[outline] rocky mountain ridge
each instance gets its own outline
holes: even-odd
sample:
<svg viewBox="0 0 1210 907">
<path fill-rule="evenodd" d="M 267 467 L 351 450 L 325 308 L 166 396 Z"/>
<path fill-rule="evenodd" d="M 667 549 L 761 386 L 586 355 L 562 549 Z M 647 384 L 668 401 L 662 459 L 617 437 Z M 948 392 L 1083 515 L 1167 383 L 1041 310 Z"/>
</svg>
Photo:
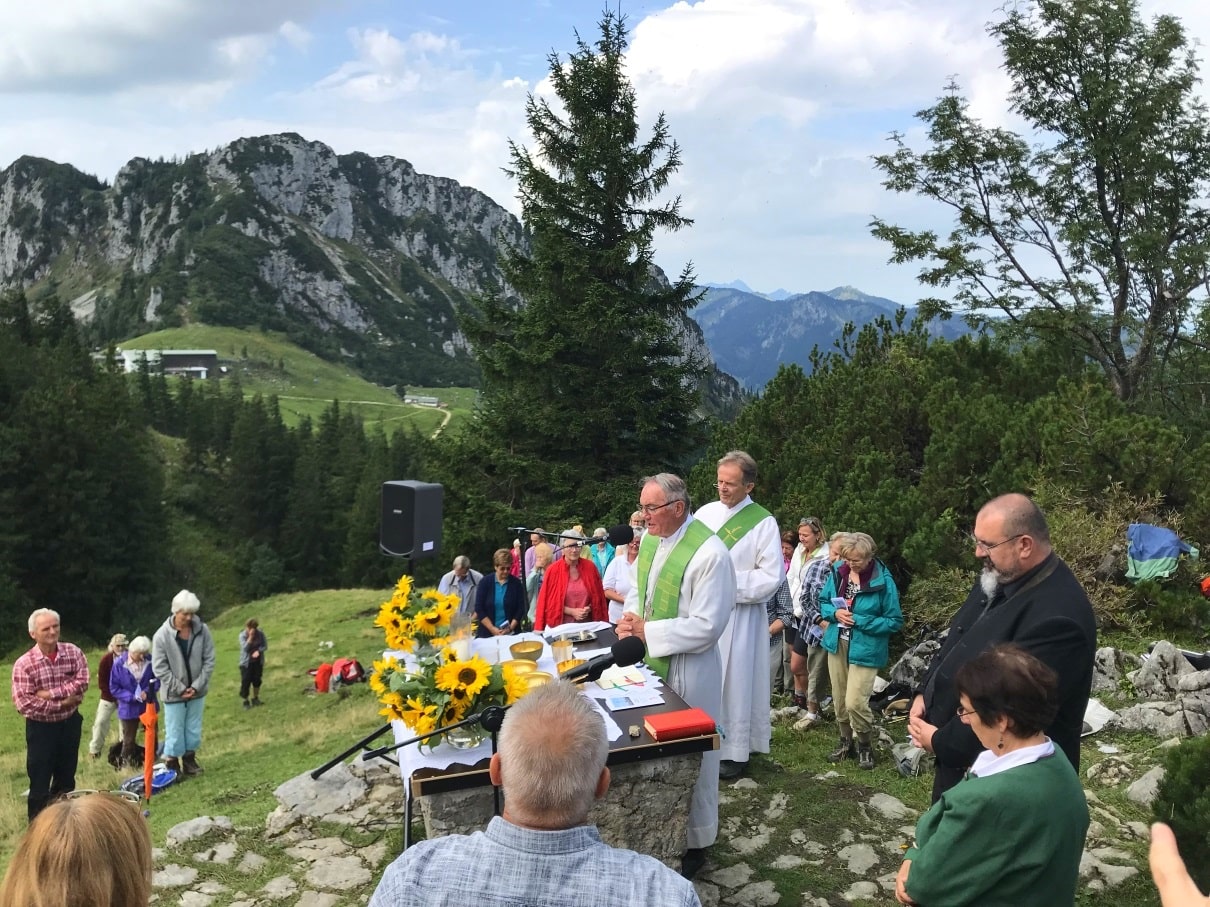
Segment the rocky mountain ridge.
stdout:
<svg viewBox="0 0 1210 907">
<path fill-rule="evenodd" d="M 54 288 L 90 326 L 94 341 L 109 342 L 193 321 L 282 331 L 300 345 L 332 361 L 345 361 L 379 384 L 476 384 L 477 370 L 454 314 L 456 305 L 477 294 L 499 292 L 514 296 L 497 266 L 500 251 L 527 244 L 521 222 L 485 194 L 450 179 L 418 173 L 406 160 L 355 153 L 338 155 L 325 145 L 291 134 L 240 139 L 225 146 L 172 161 L 133 159 L 120 170 L 111 186 L 68 165 L 23 156 L 0 173 L 0 290 Z M 729 377 L 713 373 L 706 392 L 716 406 L 733 407 L 741 395 Z M 678 325 L 687 354 L 709 352 L 697 324 Z"/>
</svg>

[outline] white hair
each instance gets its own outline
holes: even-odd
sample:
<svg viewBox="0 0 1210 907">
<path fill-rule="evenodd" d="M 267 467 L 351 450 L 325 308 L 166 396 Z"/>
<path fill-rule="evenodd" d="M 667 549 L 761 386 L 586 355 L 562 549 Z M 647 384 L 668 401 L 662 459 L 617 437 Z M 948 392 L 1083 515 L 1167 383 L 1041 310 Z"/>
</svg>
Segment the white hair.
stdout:
<svg viewBox="0 0 1210 907">
<path fill-rule="evenodd" d="M 171 609 L 173 614 L 181 612 L 191 614 L 195 614 L 200 610 L 201 604 L 197 596 L 189 590 L 182 590 L 173 598 Z"/>
<path fill-rule="evenodd" d="M 609 746 L 601 716 L 575 686 L 563 680 L 540 687 L 528 694 L 510 709 L 499 733 L 500 772 L 506 800 L 514 811 L 526 817 L 540 818 L 549 826 L 568 828 L 584 823 L 595 798 L 597 784 L 606 763 Z"/>
<path fill-rule="evenodd" d="M 145 654 L 151 652 L 151 642 L 148 637 L 140 635 L 135 637 L 128 645 L 128 652 L 141 652 Z"/>
<path fill-rule="evenodd" d="M 30 633 L 34 632 L 38 618 L 44 616 L 52 616 L 56 622 L 60 622 L 60 617 L 59 613 L 51 609 L 45 608 L 39 608 L 31 613 L 28 622 L 28 629 Z"/>
</svg>

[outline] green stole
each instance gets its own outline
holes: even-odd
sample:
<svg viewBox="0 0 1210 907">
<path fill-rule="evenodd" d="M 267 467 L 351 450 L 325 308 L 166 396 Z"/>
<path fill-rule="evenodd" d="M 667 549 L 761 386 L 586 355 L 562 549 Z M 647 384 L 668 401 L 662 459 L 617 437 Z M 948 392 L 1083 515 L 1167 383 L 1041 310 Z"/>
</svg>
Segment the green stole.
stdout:
<svg viewBox="0 0 1210 907">
<path fill-rule="evenodd" d="M 700 546 L 714 534 L 701 521 L 693 520 L 672 550 L 661 568 L 652 596 L 650 612 L 646 611 L 647 593 L 650 570 L 661 539 L 649 533 L 645 533 L 640 544 L 637 566 L 638 601 L 646 620 L 662 620 L 676 618 L 679 612 L 680 587 L 689 562 Z M 662 679 L 667 681 L 671 658 L 646 655 L 643 661 Z"/>
<path fill-rule="evenodd" d="M 716 533 L 726 546 L 729 551 L 752 529 L 763 520 L 771 515 L 767 510 L 757 503 L 750 501 L 746 506 L 732 516 Z"/>
</svg>

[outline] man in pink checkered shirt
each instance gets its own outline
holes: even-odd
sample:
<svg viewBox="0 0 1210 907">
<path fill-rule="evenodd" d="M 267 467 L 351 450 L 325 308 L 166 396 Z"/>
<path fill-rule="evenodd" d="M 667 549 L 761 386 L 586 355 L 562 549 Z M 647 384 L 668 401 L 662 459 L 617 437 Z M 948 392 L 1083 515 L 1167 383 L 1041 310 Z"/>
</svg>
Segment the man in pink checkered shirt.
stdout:
<svg viewBox="0 0 1210 907">
<path fill-rule="evenodd" d="M 82 723 L 79 707 L 89 684 L 89 670 L 83 652 L 72 644 L 59 641 L 60 616 L 51 609 L 38 609 L 31 614 L 28 624 L 30 636 L 36 644 L 17 660 L 12 669 L 12 697 L 17 710 L 26 720 L 27 768 L 30 784 L 28 799 L 28 817 L 30 822 L 54 797 L 74 790 Z"/>
</svg>

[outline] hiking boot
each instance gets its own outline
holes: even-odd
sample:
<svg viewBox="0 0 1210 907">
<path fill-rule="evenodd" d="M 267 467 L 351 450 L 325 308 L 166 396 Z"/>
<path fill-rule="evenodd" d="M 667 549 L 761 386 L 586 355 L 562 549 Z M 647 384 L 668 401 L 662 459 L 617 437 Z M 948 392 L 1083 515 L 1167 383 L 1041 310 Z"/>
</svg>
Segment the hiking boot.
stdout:
<svg viewBox="0 0 1210 907">
<path fill-rule="evenodd" d="M 190 775 L 196 775 L 201 773 L 205 770 L 198 763 L 194 752 L 186 752 L 183 757 L 183 769 L 185 774 Z"/>
<path fill-rule="evenodd" d="M 827 756 L 828 763 L 837 763 L 847 759 L 855 758 L 855 752 L 852 738 L 846 737 L 841 737 L 837 749 Z"/>
<path fill-rule="evenodd" d="M 243 709 L 248 710 L 252 707 L 248 699 L 244 699 L 242 705 Z"/>
<path fill-rule="evenodd" d="M 809 711 L 807 701 L 805 695 L 801 693 L 796 692 L 792 694 L 792 704 L 800 710 Z"/>
<path fill-rule="evenodd" d="M 869 744 L 859 744 L 857 748 L 857 757 L 858 765 L 861 769 L 868 770 L 873 770 L 875 765 L 872 748 Z"/>
<path fill-rule="evenodd" d="M 168 769 L 177 773 L 178 777 L 181 775 L 182 771 L 181 765 L 179 761 L 176 757 L 169 757 L 165 760 L 165 764 Z"/>
<path fill-rule="evenodd" d="M 251 701 L 252 706 L 261 706 L 262 702 L 258 697 L 254 697 Z"/>
</svg>

